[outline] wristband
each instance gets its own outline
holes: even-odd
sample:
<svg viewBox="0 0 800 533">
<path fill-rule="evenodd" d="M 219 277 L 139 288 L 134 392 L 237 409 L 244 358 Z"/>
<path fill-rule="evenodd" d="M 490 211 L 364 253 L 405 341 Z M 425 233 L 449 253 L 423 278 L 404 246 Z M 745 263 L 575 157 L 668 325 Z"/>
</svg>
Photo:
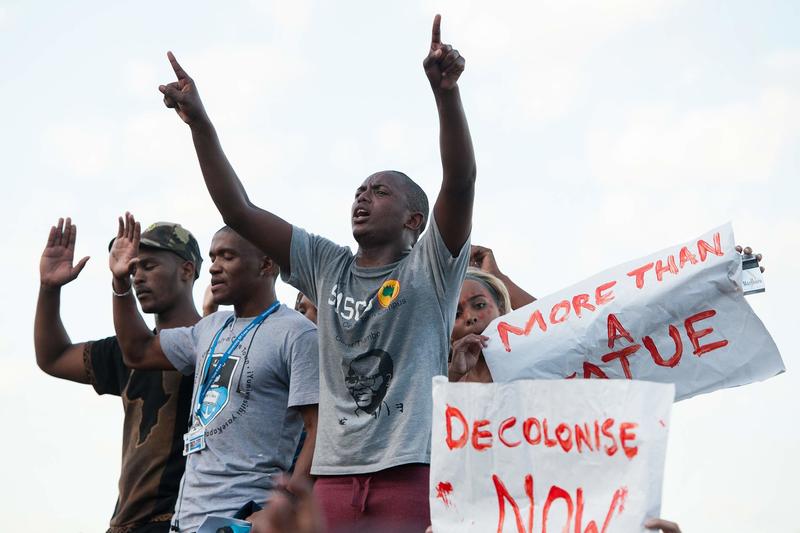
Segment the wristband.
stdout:
<svg viewBox="0 0 800 533">
<path fill-rule="evenodd" d="M 131 294 L 132 288 L 132 284 L 130 284 L 127 290 L 121 293 L 116 292 L 113 281 L 112 279 L 112 292 L 113 296 L 118 297 L 124 297 L 130 294 Z"/>
</svg>

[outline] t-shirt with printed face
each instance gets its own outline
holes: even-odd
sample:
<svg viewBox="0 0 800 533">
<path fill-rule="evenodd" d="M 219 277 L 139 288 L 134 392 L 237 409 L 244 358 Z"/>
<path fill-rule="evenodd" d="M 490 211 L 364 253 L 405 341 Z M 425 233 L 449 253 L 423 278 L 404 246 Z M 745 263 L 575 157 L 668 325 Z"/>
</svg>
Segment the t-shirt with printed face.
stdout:
<svg viewBox="0 0 800 533">
<path fill-rule="evenodd" d="M 291 407 L 317 404 L 319 395 L 317 334 L 315 325 L 296 312 L 282 305 L 259 326 L 252 329 L 231 354 L 205 398 L 196 418 L 205 428 L 206 448 L 187 457 L 186 469 L 172 522 L 182 531 L 196 531 L 207 514 L 232 515 L 249 501 L 264 503 L 278 473 L 289 469 L 303 425 L 300 411 Z M 254 318 L 238 318 L 225 325 L 233 313 L 226 311 L 209 315 L 192 327 L 161 330 L 160 337 L 162 350 L 175 368 L 186 374 L 195 372 L 192 411 L 198 412 L 198 391 L 205 377 L 206 362 L 215 334 L 223 329 L 208 367 L 213 369 L 233 340 Z"/>
<path fill-rule="evenodd" d="M 341 475 L 373 472 L 407 463 L 429 463 L 432 408 L 431 378 L 446 373 L 450 334 L 454 322 L 458 298 L 468 262 L 469 241 L 465 243 L 457 257 L 453 257 L 441 237 L 433 219 L 431 227 L 406 256 L 394 263 L 379 267 L 359 267 L 351 250 L 294 226 L 291 240 L 290 275 L 283 279 L 305 294 L 317 305 L 320 340 L 320 405 L 312 473 L 318 475 Z"/>
</svg>

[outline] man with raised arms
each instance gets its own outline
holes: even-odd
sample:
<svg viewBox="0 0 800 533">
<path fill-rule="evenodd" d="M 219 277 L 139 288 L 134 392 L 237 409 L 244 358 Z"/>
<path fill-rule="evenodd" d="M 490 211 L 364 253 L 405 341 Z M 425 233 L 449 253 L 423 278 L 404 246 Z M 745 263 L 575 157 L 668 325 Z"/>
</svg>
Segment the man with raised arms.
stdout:
<svg viewBox="0 0 800 533">
<path fill-rule="evenodd" d="M 277 301 L 274 286 L 279 269 L 272 260 L 230 228 L 224 227 L 214 235 L 210 249 L 212 294 L 217 305 L 233 305 L 234 311 L 220 311 L 209 315 L 191 327 L 163 329 L 155 335 L 145 326 L 130 295 L 114 299 L 114 324 L 126 363 L 133 368 L 152 369 L 176 369 L 185 374 L 195 373 L 190 427 L 184 437 L 184 452 L 188 457 L 172 524 L 174 531 L 195 532 L 209 514 L 233 516 L 251 507 L 250 503 L 263 504 L 280 473 L 289 469 L 303 424 L 309 434 L 289 485 L 307 482 L 313 451 L 319 390 L 317 334 L 314 324 Z M 139 227 L 132 215 L 127 214 L 119 229 L 109 260 L 115 292 L 123 294 L 130 289 L 130 273 L 138 263 Z"/>
<path fill-rule="evenodd" d="M 320 337 L 320 415 L 312 473 L 318 477 L 314 488 L 330 528 L 349 530 L 355 523 L 373 520 L 407 524 L 421 531 L 429 524 L 428 488 L 432 405 L 431 377 L 447 373 L 448 342 L 468 258 L 476 167 L 470 136 L 457 83 L 466 63 L 457 51 L 440 40 L 440 16 L 434 18 L 430 49 L 423 63 L 438 111 L 443 178 L 428 232 L 421 236 L 428 220 L 428 200 L 421 188 L 404 174 L 393 170 L 373 173 L 356 189 L 350 213 L 352 232 L 358 244 L 357 253 L 311 234 L 252 204 L 223 152 L 217 134 L 202 104 L 196 85 L 169 52 L 177 81 L 160 87 L 165 102 L 190 128 L 205 182 L 225 222 L 279 263 L 283 278 L 304 293 L 317 306 Z"/>
<path fill-rule="evenodd" d="M 78 276 L 89 258 L 85 257 L 73 266 L 77 228 L 68 217 L 51 228 L 49 238 L 40 262 L 41 283 L 34 324 L 34 339 L 37 362 L 42 371 L 59 378 L 92 385 L 98 394 L 109 394 L 121 397 L 124 412 L 122 456 L 118 499 L 108 532 L 113 533 L 167 533 L 178 493 L 178 485 L 184 470 L 185 460 L 182 453 L 183 435 L 186 431 L 191 399 L 192 378 L 172 370 L 138 370 L 126 365 L 116 336 L 88 342 L 72 343 L 60 317 L 60 289 Z M 138 248 L 139 260 L 132 282 L 120 296 L 134 301 L 131 290 L 135 291 L 144 312 L 155 314 L 156 330 L 189 326 L 201 319 L 194 305 L 192 291 L 202 260 L 196 239 L 179 224 L 158 222 L 142 233 Z"/>
</svg>

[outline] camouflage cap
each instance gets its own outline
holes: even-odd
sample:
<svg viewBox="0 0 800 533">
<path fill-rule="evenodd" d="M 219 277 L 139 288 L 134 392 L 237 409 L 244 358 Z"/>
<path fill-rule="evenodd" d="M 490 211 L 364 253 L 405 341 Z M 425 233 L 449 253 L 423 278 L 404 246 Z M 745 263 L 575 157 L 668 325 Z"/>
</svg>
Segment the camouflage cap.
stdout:
<svg viewBox="0 0 800 533">
<path fill-rule="evenodd" d="M 195 267 L 195 280 L 199 277 L 202 259 L 198 243 L 193 235 L 179 224 L 168 222 L 156 222 L 147 227 L 141 234 L 139 245 L 173 252 L 185 260 L 193 263 Z M 114 243 L 112 239 L 109 248 Z"/>
</svg>

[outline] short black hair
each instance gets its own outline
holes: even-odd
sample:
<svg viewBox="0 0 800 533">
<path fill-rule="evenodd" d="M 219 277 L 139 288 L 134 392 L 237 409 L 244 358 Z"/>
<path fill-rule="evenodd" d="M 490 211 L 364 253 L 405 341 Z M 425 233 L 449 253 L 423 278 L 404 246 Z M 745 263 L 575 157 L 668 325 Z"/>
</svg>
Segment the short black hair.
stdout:
<svg viewBox="0 0 800 533">
<path fill-rule="evenodd" d="M 421 187 L 413 180 L 409 176 L 402 172 L 394 170 L 386 171 L 401 178 L 405 189 L 407 206 L 410 211 L 415 212 L 420 212 L 423 216 L 423 220 L 418 232 L 417 236 L 421 235 L 426 226 L 429 214 L 429 203 L 427 195 Z"/>
<path fill-rule="evenodd" d="M 266 258 L 271 259 L 275 267 L 273 278 L 277 279 L 280 274 L 280 267 L 270 256 L 266 254 L 259 248 L 240 234 L 234 229 L 227 225 L 223 225 L 215 234 L 223 232 L 229 232 L 234 234 L 247 244 L 248 250 L 245 252 L 260 260 Z"/>
</svg>

